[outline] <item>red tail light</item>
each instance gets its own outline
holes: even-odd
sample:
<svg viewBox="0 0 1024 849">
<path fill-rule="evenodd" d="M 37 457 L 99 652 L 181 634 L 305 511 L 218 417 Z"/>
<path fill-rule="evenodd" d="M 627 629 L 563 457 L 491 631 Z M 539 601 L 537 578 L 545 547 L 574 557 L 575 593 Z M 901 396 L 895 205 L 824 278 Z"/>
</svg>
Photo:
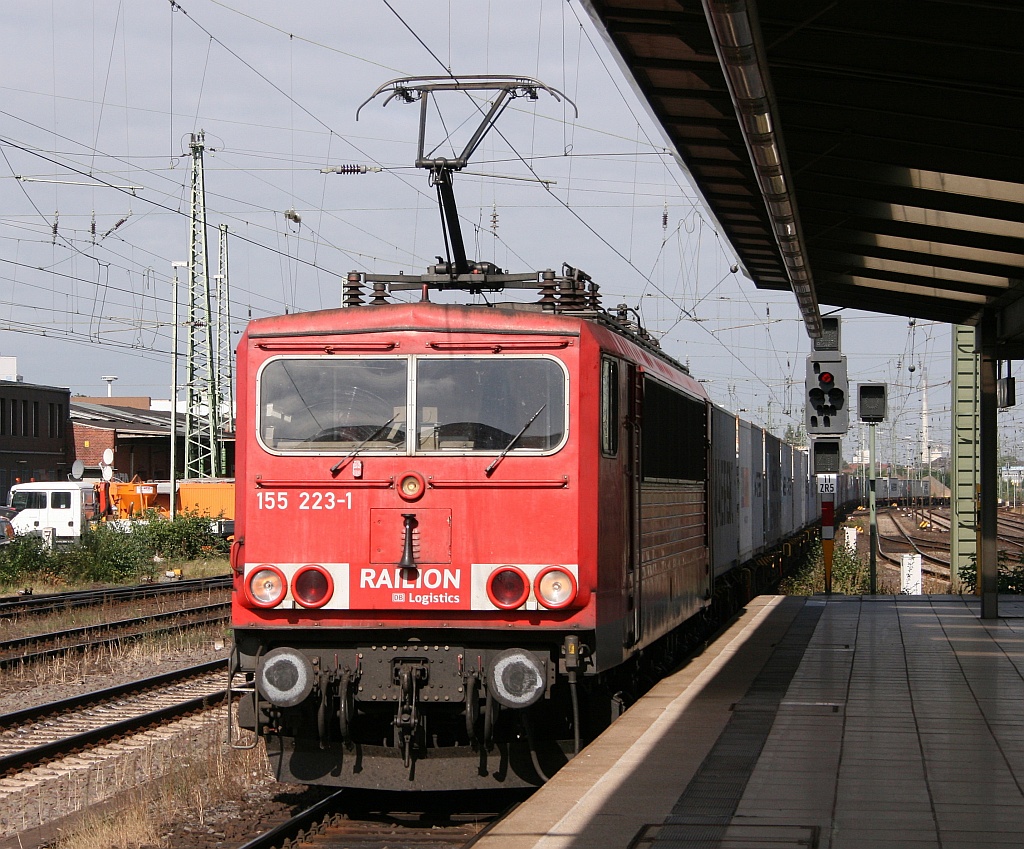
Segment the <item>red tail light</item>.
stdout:
<svg viewBox="0 0 1024 849">
<path fill-rule="evenodd" d="M 318 565 L 307 565 L 299 569 L 292 578 L 292 595 L 296 602 L 305 608 L 319 608 L 328 602 L 334 593 L 334 584 L 333 579 L 327 571 Z"/>
<path fill-rule="evenodd" d="M 514 567 L 503 567 L 492 572 L 487 581 L 487 593 L 490 600 L 495 606 L 505 610 L 517 609 L 524 604 L 529 594 L 530 584 L 525 574 L 520 570 Z"/>
</svg>

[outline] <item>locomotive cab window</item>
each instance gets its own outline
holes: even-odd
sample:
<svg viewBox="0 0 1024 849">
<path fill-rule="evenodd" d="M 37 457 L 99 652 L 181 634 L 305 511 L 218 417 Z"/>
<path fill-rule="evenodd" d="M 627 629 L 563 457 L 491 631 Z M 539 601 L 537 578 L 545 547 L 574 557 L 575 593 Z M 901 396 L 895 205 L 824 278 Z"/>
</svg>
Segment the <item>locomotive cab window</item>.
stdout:
<svg viewBox="0 0 1024 849">
<path fill-rule="evenodd" d="M 566 375 L 558 360 L 544 357 L 423 357 L 416 361 L 417 451 L 521 452 L 526 451 L 549 452 L 558 447 L 565 433 L 566 409 Z"/>
<path fill-rule="evenodd" d="M 282 357 L 267 362 L 259 375 L 259 401 L 258 432 L 261 442 L 269 449 L 300 452 L 346 451 L 361 446 L 364 451 L 404 451 L 407 386 L 407 364 L 405 358 L 314 358 Z"/>
<path fill-rule="evenodd" d="M 452 357 L 434 356 L 361 358 L 329 357 L 278 357 L 262 365 L 258 380 L 258 437 L 263 446 L 272 452 L 330 454 L 359 450 L 359 454 L 390 453 L 549 453 L 558 449 L 565 439 L 567 416 L 567 373 L 561 362 L 549 356 L 517 356 Z"/>
</svg>

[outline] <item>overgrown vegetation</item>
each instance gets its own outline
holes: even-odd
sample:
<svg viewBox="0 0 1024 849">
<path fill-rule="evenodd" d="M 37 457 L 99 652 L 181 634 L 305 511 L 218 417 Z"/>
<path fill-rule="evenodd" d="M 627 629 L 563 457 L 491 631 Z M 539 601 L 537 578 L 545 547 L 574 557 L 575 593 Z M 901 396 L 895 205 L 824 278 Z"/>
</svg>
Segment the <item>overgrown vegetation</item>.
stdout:
<svg viewBox="0 0 1024 849">
<path fill-rule="evenodd" d="M 870 592 L 870 577 L 869 566 L 852 551 L 843 545 L 837 543 L 834 547 L 832 570 L 832 593 L 852 595 L 866 594 Z M 811 595 L 825 592 L 824 562 L 821 544 L 819 541 L 810 552 L 804 565 L 793 574 L 782 581 L 779 589 L 780 593 L 788 595 Z"/>
<path fill-rule="evenodd" d="M 1016 553 L 1013 557 L 1005 550 L 999 550 L 997 559 L 998 581 L 998 594 L 1024 594 L 1024 552 Z M 968 563 L 960 568 L 959 573 L 962 594 L 973 594 L 977 592 L 977 564 L 976 555 L 972 552 Z"/>
<path fill-rule="evenodd" d="M 219 723 L 212 734 L 206 729 L 198 735 L 197 744 L 177 757 L 173 769 L 161 777 L 142 785 L 102 812 L 88 815 L 56 843 L 56 849 L 137 849 L 141 847 L 173 847 L 178 845 L 174 835 L 184 822 L 190 824 L 184 830 L 195 835 L 197 843 L 207 841 L 214 845 L 207 822 L 218 817 L 237 818 L 237 810 L 248 792 L 267 783 L 271 778 L 263 744 L 252 750 L 234 750 L 221 743 L 223 731 Z"/>
<path fill-rule="evenodd" d="M 95 583 L 99 584 L 133 582 L 154 578 L 171 564 L 226 556 L 229 543 L 212 533 L 209 518 L 181 512 L 172 522 L 149 513 L 138 519 L 99 524 L 85 532 L 80 542 L 55 546 L 52 550 L 47 549 L 42 538 L 37 536 L 20 536 L 0 548 L 0 585 L 15 586 L 42 584 L 52 587 Z"/>
</svg>

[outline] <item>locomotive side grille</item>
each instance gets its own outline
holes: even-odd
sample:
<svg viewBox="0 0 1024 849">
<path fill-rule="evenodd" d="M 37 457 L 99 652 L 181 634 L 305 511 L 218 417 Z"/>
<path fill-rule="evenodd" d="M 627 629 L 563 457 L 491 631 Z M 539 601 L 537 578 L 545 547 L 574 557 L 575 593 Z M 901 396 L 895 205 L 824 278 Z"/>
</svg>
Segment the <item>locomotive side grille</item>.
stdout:
<svg viewBox="0 0 1024 849">
<path fill-rule="evenodd" d="M 646 482 L 642 485 L 640 525 L 641 558 L 638 594 L 642 619 L 641 633 L 643 643 L 649 643 L 669 631 L 682 619 L 696 613 L 703 603 L 710 584 L 708 551 L 706 543 L 706 503 L 703 483 L 693 482 Z"/>
<path fill-rule="evenodd" d="M 705 519 L 704 488 L 702 483 L 661 484 L 645 483 L 642 489 L 641 543 L 642 549 L 641 559 L 645 576 L 661 573 L 706 557 L 705 544 Z"/>
</svg>

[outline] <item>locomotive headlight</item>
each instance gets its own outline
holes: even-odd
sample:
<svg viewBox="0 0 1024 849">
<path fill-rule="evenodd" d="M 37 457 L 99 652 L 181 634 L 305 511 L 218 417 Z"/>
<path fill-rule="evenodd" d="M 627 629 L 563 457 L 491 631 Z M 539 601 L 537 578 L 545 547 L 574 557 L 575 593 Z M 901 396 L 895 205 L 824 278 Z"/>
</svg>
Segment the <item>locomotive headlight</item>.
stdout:
<svg viewBox="0 0 1024 849">
<path fill-rule="evenodd" d="M 319 608 L 328 602 L 334 593 L 334 584 L 332 576 L 322 567 L 313 564 L 301 567 L 293 576 L 291 584 L 293 597 L 297 603 L 306 608 Z"/>
<path fill-rule="evenodd" d="M 561 568 L 552 566 L 541 571 L 536 577 L 534 586 L 536 595 L 541 604 L 550 609 L 558 609 L 569 605 L 576 596 L 577 588 L 575 579 L 569 571 Z"/>
<path fill-rule="evenodd" d="M 422 495 L 425 490 L 425 482 L 423 476 L 415 472 L 404 473 L 399 482 L 398 493 L 404 500 L 411 501 L 417 500 Z"/>
<path fill-rule="evenodd" d="M 314 682 L 314 673 L 310 661 L 302 654 L 292 648 L 275 648 L 260 658 L 256 672 L 256 683 L 261 694 L 274 705 L 281 707 L 292 707 L 302 702 L 311 692 Z"/>
<path fill-rule="evenodd" d="M 514 708 L 524 708 L 533 704 L 543 696 L 546 686 L 546 670 L 540 661 L 531 653 L 522 649 L 508 649 L 498 654 L 490 663 L 488 674 L 488 684 L 496 700 L 504 706 Z"/>
<path fill-rule="evenodd" d="M 245 584 L 245 592 L 248 599 L 253 605 L 263 608 L 269 608 L 278 605 L 284 598 L 287 588 L 287 581 L 279 569 L 270 565 L 262 565 L 252 572 Z"/>
<path fill-rule="evenodd" d="M 517 609 L 525 603 L 529 594 L 530 585 L 526 576 L 519 568 L 507 566 L 498 569 L 491 573 L 487 580 L 486 586 L 488 598 L 496 607 L 507 610 Z"/>
</svg>

